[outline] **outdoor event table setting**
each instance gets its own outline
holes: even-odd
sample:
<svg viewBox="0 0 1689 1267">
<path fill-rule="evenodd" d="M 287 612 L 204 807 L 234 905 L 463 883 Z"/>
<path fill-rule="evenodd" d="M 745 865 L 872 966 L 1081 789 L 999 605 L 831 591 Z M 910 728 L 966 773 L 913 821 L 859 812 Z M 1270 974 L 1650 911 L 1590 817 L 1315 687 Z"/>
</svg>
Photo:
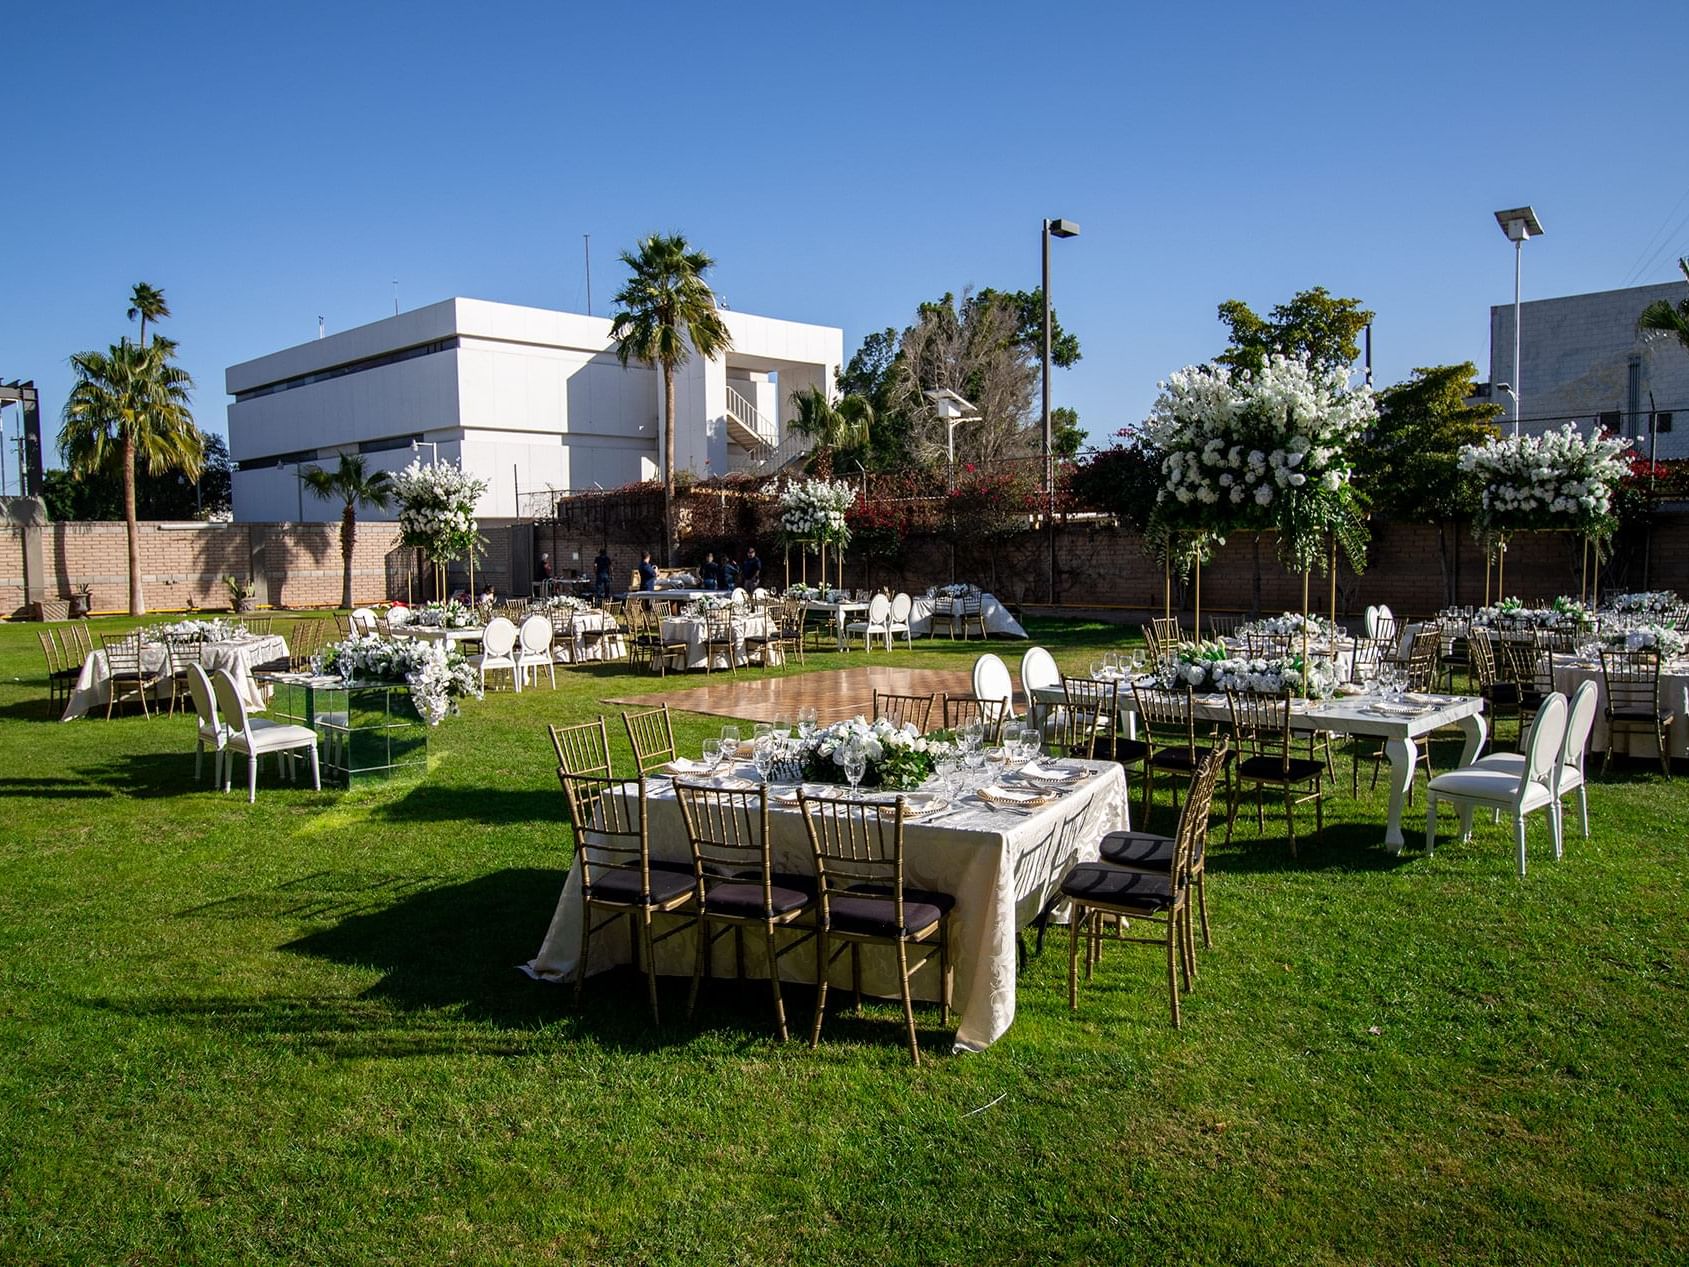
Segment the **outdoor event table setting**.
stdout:
<svg viewBox="0 0 1689 1267">
<path fill-rule="evenodd" d="M 481 643 L 485 634 L 485 625 L 478 624 L 459 627 L 449 627 L 434 625 L 412 624 L 405 627 L 404 634 L 421 640 L 444 643 L 448 649 L 461 643 Z"/>
<path fill-rule="evenodd" d="M 805 611 L 819 613 L 830 618 L 835 628 L 838 651 L 847 650 L 847 626 L 855 618 L 859 616 L 866 620 L 870 602 L 842 597 L 815 597 L 804 600 Z"/>
<path fill-rule="evenodd" d="M 914 598 L 909 622 L 912 637 L 936 636 L 940 625 L 948 633 L 953 611 L 959 611 L 964 593 L 947 594 L 940 589 Z M 987 634 L 1027 639 L 1027 633 L 1006 607 L 993 593 L 979 592 L 980 611 Z"/>
<path fill-rule="evenodd" d="M 1610 732 L 1606 716 L 1607 699 L 1605 679 L 1598 656 L 1574 654 L 1552 656 L 1554 689 L 1570 697 L 1583 681 L 1594 681 L 1597 691 L 1597 707 L 1590 739 L 1590 751 L 1604 752 L 1610 744 Z M 1689 659 L 1680 657 L 1661 661 L 1659 686 L 1661 709 L 1679 719 L 1668 733 L 1673 758 L 1689 758 L 1689 694 Z M 1641 730 L 1631 730 L 1622 737 L 1619 753 L 1625 753 L 1638 758 L 1653 758 L 1659 755 L 1654 738 Z"/>
<path fill-rule="evenodd" d="M 706 667 L 707 618 L 699 613 L 664 617 L 661 622 L 661 636 L 665 642 L 684 642 L 686 646 L 686 668 L 699 669 Z M 741 666 L 747 663 L 746 638 L 765 638 L 773 631 L 772 620 L 763 612 L 749 610 L 741 606 L 731 606 L 729 615 L 734 663 Z M 717 651 L 712 668 L 728 668 L 725 655 Z"/>
<path fill-rule="evenodd" d="M 189 620 L 142 630 L 145 639 L 140 647 L 141 665 L 148 673 L 165 673 L 171 659 L 178 668 L 193 660 L 201 664 L 208 674 L 225 669 L 234 680 L 250 710 L 262 710 L 266 704 L 265 692 L 252 676 L 255 667 L 287 659 L 290 653 L 285 639 L 277 634 L 254 635 L 237 623 L 220 621 Z M 96 647 L 86 659 L 61 719 L 68 721 L 106 707 L 109 697 L 110 668 L 105 650 Z"/>
<path fill-rule="evenodd" d="M 776 871 L 813 875 L 813 855 L 797 799 L 801 787 L 808 795 L 857 796 L 878 802 L 905 796 L 905 882 L 908 888 L 940 891 L 955 898 L 949 935 L 954 969 L 955 1049 L 980 1050 L 1005 1034 L 1015 1017 L 1018 933 L 1053 906 L 1062 878 L 1075 863 L 1096 860 L 1099 839 L 1109 831 L 1130 828 L 1125 772 L 1117 763 L 1035 757 L 1035 737 L 1023 731 L 1018 742 L 989 750 L 977 742 L 963 755 L 951 756 L 919 789 L 903 792 L 796 781 L 769 783 L 770 837 Z M 653 861 L 689 862 L 691 854 L 672 779 L 750 788 L 780 766 L 773 756 L 784 741 L 760 734 L 754 741 L 708 741 L 705 761 L 679 760 L 649 777 L 647 810 Z M 581 908 L 579 863 L 571 868 L 540 951 L 524 970 L 538 979 L 572 980 L 579 951 Z M 862 989 L 881 998 L 898 996 L 896 966 L 890 956 L 863 955 Z M 657 946 L 658 971 L 672 976 L 690 976 L 695 946 L 691 934 L 671 938 Z M 781 957 L 781 979 L 814 982 L 813 942 Z M 628 961 L 628 945 L 610 937 L 594 944 L 592 971 Z M 915 976 L 916 996 L 936 1001 L 940 984 L 935 973 Z M 767 974 L 762 950 L 746 939 L 746 973 Z M 844 959 L 832 984 L 849 988 L 849 962 Z M 755 765 L 740 761 L 746 748 L 760 753 Z"/>
<path fill-rule="evenodd" d="M 1344 687 L 1343 692 L 1328 699 L 1293 699 L 1291 724 L 1294 731 L 1383 738 L 1390 763 L 1390 795 L 1384 842 L 1388 852 L 1399 853 L 1405 841 L 1400 818 L 1419 755 L 1419 742 L 1432 732 L 1446 726 L 1459 726 L 1464 742 L 1460 765 L 1470 764 L 1481 752 L 1488 735 L 1480 697 L 1413 693 L 1393 689 Z M 1136 702 L 1130 684 L 1133 679 L 1145 686 L 1161 685 L 1154 675 L 1135 678 L 1128 672 L 1103 670 L 1095 679 L 1119 683 L 1119 722 L 1123 735 L 1136 737 Z M 1231 715 L 1227 696 L 1223 692 L 1197 691 L 1192 694 L 1192 713 L 1198 721 L 1230 723 Z M 1061 705 L 1066 699 L 1061 685 L 1033 688 L 1033 700 L 1045 708 Z"/>
</svg>

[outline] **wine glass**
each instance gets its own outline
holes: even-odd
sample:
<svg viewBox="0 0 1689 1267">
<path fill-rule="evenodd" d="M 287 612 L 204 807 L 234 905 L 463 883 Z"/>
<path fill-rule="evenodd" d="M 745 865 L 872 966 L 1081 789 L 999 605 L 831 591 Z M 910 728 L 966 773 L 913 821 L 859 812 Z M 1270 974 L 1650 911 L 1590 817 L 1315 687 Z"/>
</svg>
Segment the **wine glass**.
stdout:
<svg viewBox="0 0 1689 1267">
<path fill-rule="evenodd" d="M 753 745 L 773 737 L 774 731 L 773 723 L 759 722 L 754 725 L 752 740 Z"/>
<path fill-rule="evenodd" d="M 1094 659 L 1089 662 L 1090 677 L 1094 680 L 1101 680 L 1105 666 L 1101 660 Z"/>
<path fill-rule="evenodd" d="M 972 720 L 959 727 L 957 731 L 958 740 L 964 752 L 978 751 L 983 739 L 983 724 L 977 720 Z"/>
<path fill-rule="evenodd" d="M 769 777 L 777 755 L 776 744 L 771 734 L 759 738 L 754 742 L 753 761 L 761 782 L 766 785 L 769 781 Z"/>
<path fill-rule="evenodd" d="M 714 772 L 719 766 L 722 755 L 722 745 L 720 739 L 708 739 L 703 741 L 701 751 L 702 762 L 707 768 L 708 772 Z"/>
<path fill-rule="evenodd" d="M 865 774 L 867 762 L 865 749 L 853 744 L 845 749 L 843 768 L 853 797 L 857 794 L 858 787 Z"/>
<path fill-rule="evenodd" d="M 778 713 L 773 723 L 772 730 L 773 735 L 783 744 L 790 739 L 793 729 L 793 722 L 790 714 Z"/>
<path fill-rule="evenodd" d="M 730 724 L 722 726 L 720 732 L 722 758 L 730 759 L 736 756 L 741 738 L 740 727 Z"/>
<path fill-rule="evenodd" d="M 807 738 L 816 728 L 818 720 L 818 713 L 816 708 L 812 706 L 800 707 L 797 713 L 799 732 L 802 737 Z"/>
</svg>

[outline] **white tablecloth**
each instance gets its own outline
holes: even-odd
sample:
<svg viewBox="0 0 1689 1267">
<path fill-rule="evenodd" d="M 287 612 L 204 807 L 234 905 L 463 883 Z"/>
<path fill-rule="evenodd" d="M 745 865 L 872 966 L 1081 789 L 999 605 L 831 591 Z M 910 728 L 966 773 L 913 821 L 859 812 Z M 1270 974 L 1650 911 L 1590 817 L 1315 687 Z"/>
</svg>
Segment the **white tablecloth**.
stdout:
<svg viewBox="0 0 1689 1267">
<path fill-rule="evenodd" d="M 936 600 L 923 596 L 914 598 L 910 622 L 912 636 L 919 637 L 933 635 L 936 631 L 948 633 L 950 628 L 950 617 L 947 612 L 935 612 Z M 981 609 L 988 634 L 1022 638 L 1028 637 L 1024 629 L 993 594 L 982 594 Z M 958 609 L 962 600 L 956 598 Z"/>
<path fill-rule="evenodd" d="M 1660 681 L 1660 704 L 1663 711 L 1674 714 L 1676 719 L 1667 738 L 1674 758 L 1689 757 L 1689 662 L 1679 661 L 1663 664 Z M 1590 739 L 1590 751 L 1603 754 L 1609 746 L 1609 728 L 1605 719 L 1606 689 L 1600 666 L 1583 664 L 1571 657 L 1554 656 L 1554 688 L 1570 696 L 1584 680 L 1593 680 L 1597 689 L 1597 711 Z M 1647 759 L 1658 758 L 1658 749 L 1653 735 L 1637 727 L 1628 727 L 1621 732 L 1619 753 Z"/>
<path fill-rule="evenodd" d="M 956 899 L 950 927 L 958 1049 L 980 1050 L 1003 1035 L 1013 1022 L 1016 1000 L 1016 935 L 1057 895 L 1061 879 L 1077 861 L 1094 861 L 1102 834 L 1130 826 L 1124 768 L 1111 762 L 1084 763 L 1098 772 L 1086 785 L 1027 815 L 976 807 L 928 825 L 916 820 L 905 825 L 906 886 L 948 893 Z M 581 908 L 579 867 L 571 868 L 539 954 L 524 969 L 546 981 L 572 978 L 579 949 Z M 653 858 L 690 860 L 689 844 L 670 780 L 653 778 L 648 803 Z M 813 875 L 813 854 L 799 813 L 771 804 L 771 845 L 777 870 Z M 898 994 L 894 952 L 863 951 L 863 990 L 886 998 Z M 660 973 L 690 977 L 696 943 L 688 934 L 672 937 L 655 948 Z M 592 941 L 591 962 L 594 973 L 630 959 L 626 936 L 609 929 Z M 813 941 L 781 957 L 781 979 L 814 981 Z M 937 1000 L 940 985 L 936 962 L 916 972 L 911 984 L 919 998 Z M 745 938 L 747 973 L 766 973 L 766 960 L 755 938 Z M 830 983 L 849 989 L 849 956 L 840 958 Z M 732 940 L 723 940 L 717 973 L 731 973 Z"/>
<path fill-rule="evenodd" d="M 457 628 L 447 628 L 440 626 L 427 626 L 416 624 L 406 624 L 398 632 L 421 640 L 443 642 L 450 648 L 460 643 L 478 643 L 484 638 L 485 626 L 472 626 Z"/>
<path fill-rule="evenodd" d="M 262 688 L 251 679 L 251 671 L 256 666 L 287 657 L 289 652 L 285 639 L 277 634 L 199 644 L 185 643 L 175 645 L 176 664 L 181 666 L 197 658 L 209 674 L 219 669 L 226 669 L 238 685 L 250 709 L 262 710 L 266 702 Z M 109 699 L 109 667 L 104 649 L 96 649 L 87 657 L 62 719 L 67 721 L 107 707 Z M 162 643 L 150 642 L 142 645 L 142 664 L 147 671 L 157 673 L 165 670 L 166 648 Z"/>
<path fill-rule="evenodd" d="M 575 612 L 573 623 L 577 634 L 605 634 L 605 637 L 581 638 L 578 648 L 581 660 L 589 661 L 618 658 L 626 652 L 621 637 L 615 635 L 619 628 L 614 618 L 600 610 Z M 577 648 L 571 647 L 563 634 L 558 633 L 554 646 L 554 654 L 560 663 L 571 662 Z"/>
<path fill-rule="evenodd" d="M 687 647 L 686 667 L 690 669 L 703 668 L 705 664 L 704 646 L 707 622 L 697 616 L 665 617 L 661 623 L 661 633 L 664 641 L 684 641 Z M 735 662 L 741 666 L 748 662 L 744 643 L 746 637 L 764 637 L 771 631 L 769 618 L 759 613 L 747 612 L 734 616 L 732 623 Z M 718 653 L 713 668 L 725 668 L 729 667 L 723 654 Z"/>
</svg>

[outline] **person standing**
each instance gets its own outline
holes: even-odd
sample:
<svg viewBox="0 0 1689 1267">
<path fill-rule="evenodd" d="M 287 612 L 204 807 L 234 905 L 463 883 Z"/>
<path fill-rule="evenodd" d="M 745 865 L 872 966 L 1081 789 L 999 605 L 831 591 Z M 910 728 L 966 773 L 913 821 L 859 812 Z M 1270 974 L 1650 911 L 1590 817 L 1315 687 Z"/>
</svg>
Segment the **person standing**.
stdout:
<svg viewBox="0 0 1689 1267">
<path fill-rule="evenodd" d="M 707 553 L 705 561 L 699 570 L 699 576 L 701 588 L 708 591 L 721 589 L 723 576 L 721 566 L 717 563 L 714 551 Z"/>
<path fill-rule="evenodd" d="M 608 598 L 612 590 L 613 563 L 605 544 L 594 560 L 594 591 L 596 601 L 601 604 Z"/>
<path fill-rule="evenodd" d="M 722 565 L 722 590 L 731 591 L 739 586 L 741 573 L 739 565 L 730 552 L 725 555 Z"/>
<path fill-rule="evenodd" d="M 762 569 L 762 560 L 758 557 L 755 547 L 747 547 L 745 558 L 740 569 L 741 578 L 740 583 L 748 590 L 753 591 L 761 585 Z"/>
<path fill-rule="evenodd" d="M 638 573 L 640 580 L 639 590 L 648 592 L 656 589 L 657 570 L 652 561 L 651 552 L 646 550 L 641 553 L 641 560 L 638 566 Z"/>
<path fill-rule="evenodd" d="M 552 593 L 554 574 L 549 553 L 542 553 L 536 567 L 536 590 L 540 596 L 548 596 Z"/>
</svg>

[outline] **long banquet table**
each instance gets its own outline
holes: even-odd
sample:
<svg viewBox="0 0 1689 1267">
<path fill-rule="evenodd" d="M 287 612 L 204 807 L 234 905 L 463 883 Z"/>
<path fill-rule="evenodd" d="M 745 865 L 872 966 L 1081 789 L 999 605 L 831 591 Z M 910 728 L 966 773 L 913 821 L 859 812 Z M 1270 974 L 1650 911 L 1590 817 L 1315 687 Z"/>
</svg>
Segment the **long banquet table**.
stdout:
<svg viewBox="0 0 1689 1267">
<path fill-rule="evenodd" d="M 1482 699 L 1472 696 L 1426 695 L 1409 698 L 1425 702 L 1395 705 L 1373 697 L 1341 697 L 1326 701 L 1293 701 L 1292 730 L 1383 738 L 1391 765 L 1389 811 L 1385 828 L 1385 846 L 1390 853 L 1400 852 L 1405 841 L 1401 823 L 1402 810 L 1419 755 L 1418 741 L 1439 728 L 1457 724 L 1465 736 L 1461 764 L 1466 765 L 1480 755 L 1487 737 Z M 1225 694 L 1194 694 L 1193 713 L 1201 721 L 1230 722 L 1230 711 Z M 1119 697 L 1123 732 L 1135 735 L 1135 700 L 1129 688 L 1122 682 Z M 1032 701 L 1045 708 L 1061 705 L 1066 697 L 1060 685 L 1032 689 Z"/>
<path fill-rule="evenodd" d="M 288 658 L 289 650 L 285 639 L 278 635 L 249 635 L 245 637 L 200 643 L 180 642 L 171 646 L 179 666 L 196 659 L 209 674 L 221 669 L 229 672 L 250 709 L 263 710 L 266 702 L 264 691 L 253 679 L 252 671 L 257 666 Z M 68 721 L 106 707 L 109 699 L 110 668 L 105 651 L 97 647 L 85 660 L 61 720 Z M 141 649 L 142 666 L 150 673 L 163 673 L 166 667 L 167 649 L 163 642 L 144 642 Z"/>
<path fill-rule="evenodd" d="M 1101 835 L 1130 825 L 1124 769 L 1113 762 L 1065 762 L 1094 771 L 1089 781 L 1032 812 L 993 810 L 970 797 L 928 822 L 916 818 L 905 823 L 906 885 L 951 894 L 956 900 L 950 926 L 957 1050 L 980 1050 L 1002 1036 L 1013 1022 L 1016 1002 L 1016 936 L 1057 896 L 1061 879 L 1075 862 L 1095 860 Z M 572 865 L 539 953 L 523 969 L 534 978 L 556 981 L 573 978 L 579 948 L 582 908 L 578 862 Z M 690 850 L 671 779 L 652 776 L 647 794 L 652 858 L 673 861 L 690 860 Z M 813 857 L 800 813 L 770 800 L 770 830 L 775 869 L 813 875 Z M 894 959 L 869 950 L 862 955 L 863 990 L 884 997 L 898 996 Z M 691 932 L 668 939 L 655 948 L 659 972 L 690 977 L 695 949 Z M 590 956 L 593 973 L 630 960 L 629 945 L 618 930 L 594 938 Z M 813 939 L 781 958 L 781 979 L 814 981 Z M 915 973 L 911 986 L 919 998 L 937 1000 L 939 983 L 936 963 Z M 761 946 L 746 938 L 747 973 L 767 974 Z M 723 940 L 714 971 L 731 973 L 731 941 Z M 849 988 L 849 956 L 836 963 L 831 983 Z"/>
</svg>

